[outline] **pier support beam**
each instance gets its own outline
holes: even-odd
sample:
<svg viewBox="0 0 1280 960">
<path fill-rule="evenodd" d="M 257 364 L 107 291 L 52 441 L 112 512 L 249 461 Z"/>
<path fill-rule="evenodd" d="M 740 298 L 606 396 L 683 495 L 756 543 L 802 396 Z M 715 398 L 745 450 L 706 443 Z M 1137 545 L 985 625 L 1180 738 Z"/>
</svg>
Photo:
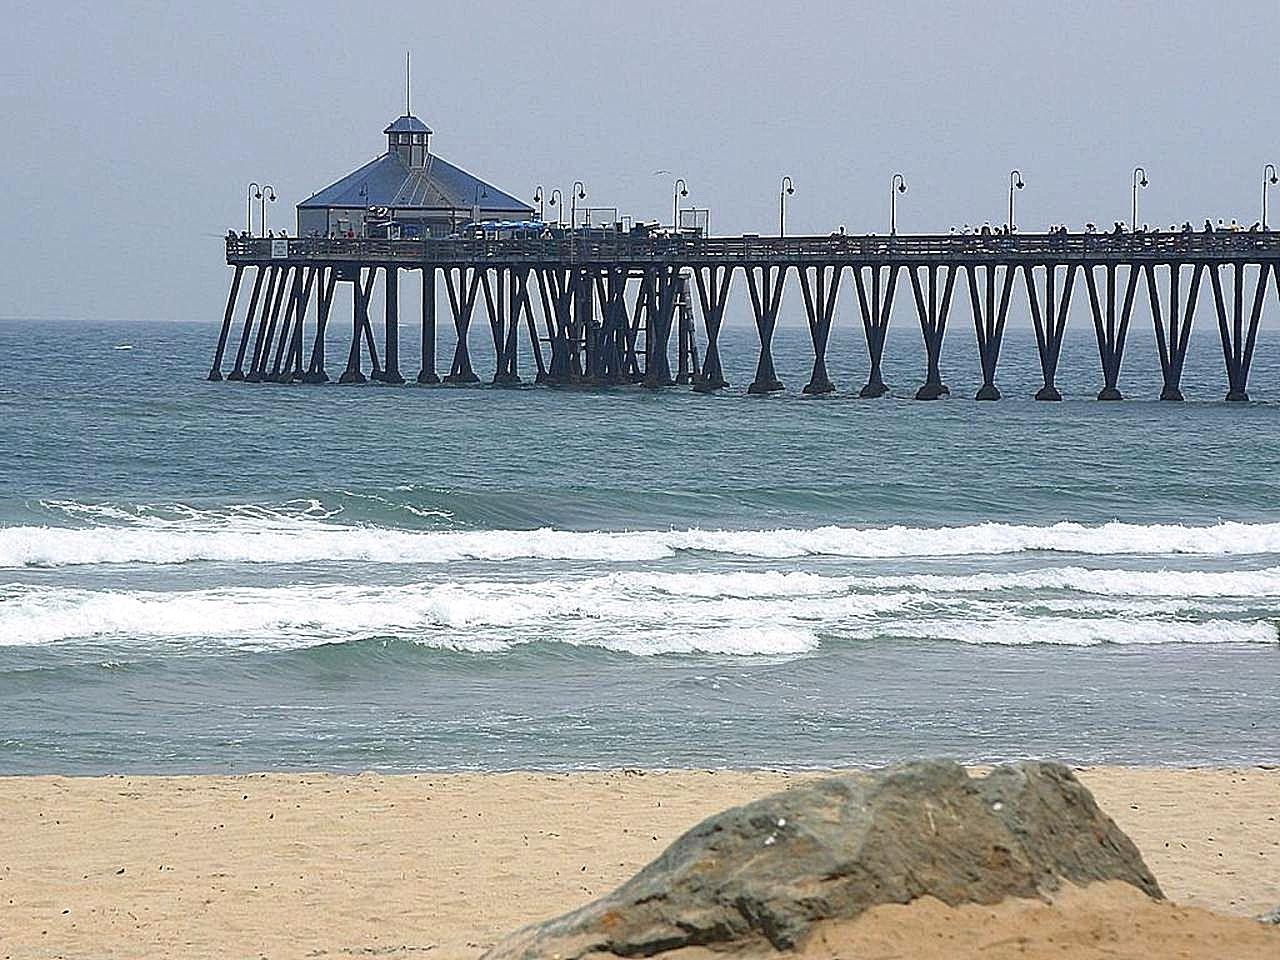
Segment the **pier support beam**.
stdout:
<svg viewBox="0 0 1280 960">
<path fill-rule="evenodd" d="M 328 382 L 329 378 L 325 369 L 325 340 L 332 302 L 336 287 L 338 272 L 336 267 L 321 267 L 317 289 L 317 321 L 315 337 L 307 372 L 302 377 L 302 383 L 317 384 Z"/>
<path fill-rule="evenodd" d="M 518 329 L 520 302 L 517 287 L 516 270 L 500 267 L 495 270 L 495 279 L 491 284 L 487 270 L 482 275 L 482 284 L 494 348 L 495 364 L 492 384 L 518 384 L 520 380 L 516 367 L 516 337 Z"/>
<path fill-rule="evenodd" d="M 1184 397 L 1180 389 L 1180 379 L 1183 369 L 1204 265 L 1200 263 L 1193 264 L 1190 291 L 1183 313 L 1180 317 L 1180 283 L 1182 264 L 1174 261 L 1168 265 L 1169 272 L 1168 313 L 1162 311 L 1156 276 L 1156 264 L 1146 263 L 1142 268 L 1146 278 L 1148 296 L 1158 347 L 1163 381 L 1160 399 L 1168 401 L 1182 401 Z"/>
<path fill-rule="evenodd" d="M 1096 399 L 1110 401 L 1123 399 L 1117 386 L 1139 272 L 1139 267 L 1129 265 L 1123 304 L 1118 323 L 1116 313 L 1116 264 L 1104 264 L 1106 279 L 1106 295 L 1105 314 L 1100 303 L 1094 271 L 1096 265 L 1087 264 L 1082 267 L 1086 278 L 1104 380 L 1104 384 Z"/>
<path fill-rule="evenodd" d="M 1065 331 L 1076 268 L 1071 264 L 1067 265 L 1060 305 L 1055 303 L 1057 264 L 1045 263 L 1044 300 L 1046 306 L 1042 315 L 1040 307 L 1032 264 L 1023 263 L 1022 267 L 1036 338 L 1044 385 L 1034 394 L 1037 401 L 1061 401 L 1062 397 L 1055 382 L 1063 337 Z"/>
<path fill-rule="evenodd" d="M 718 343 L 729 291 L 734 270 L 734 266 L 710 266 L 694 268 L 707 343 L 701 374 L 694 384 L 695 392 L 708 393 L 729 385 L 724 376 Z"/>
<path fill-rule="evenodd" d="M 701 379 L 701 369 L 698 357 L 692 295 L 688 271 L 682 269 L 677 271 L 676 284 L 677 370 L 675 380 L 677 385 L 688 385 Z"/>
<path fill-rule="evenodd" d="M 248 308 L 244 322 L 233 371 L 227 377 L 227 381 L 242 381 L 246 378 L 243 369 L 243 364 L 253 329 L 264 278 L 273 268 L 259 266 L 256 271 L 255 279 Z"/>
<path fill-rule="evenodd" d="M 572 340 L 575 350 L 571 355 L 571 364 L 574 371 L 581 371 L 576 380 L 579 384 L 594 386 L 600 385 L 603 381 L 601 346 L 602 325 L 595 308 L 595 278 L 598 272 L 597 268 L 582 268 L 576 269 L 574 278 L 575 296 L 574 324 L 575 334 Z"/>
<path fill-rule="evenodd" d="M 870 370 L 867 382 L 860 391 L 860 398 L 881 398 L 889 391 L 883 379 L 881 365 L 885 343 L 898 277 L 901 267 L 897 264 L 890 265 L 882 288 L 881 268 L 874 264 L 869 265 L 871 284 L 870 298 L 863 279 L 863 265 L 851 264 L 870 362 Z"/>
<path fill-rule="evenodd" d="M 1225 399 L 1234 402 L 1248 402 L 1247 382 L 1266 291 L 1266 283 L 1269 269 L 1273 274 L 1278 297 L 1280 297 L 1280 271 L 1274 263 L 1260 262 L 1247 329 L 1244 326 L 1244 299 L 1243 295 L 1245 262 L 1238 261 L 1231 264 L 1233 283 L 1231 321 L 1229 325 L 1218 265 L 1209 266 L 1220 333 L 1229 384 L 1229 389 Z"/>
<path fill-rule="evenodd" d="M 366 278 L 362 276 L 363 270 L 358 269 L 352 281 L 353 293 L 353 320 L 352 341 L 347 366 L 338 382 L 343 384 L 368 382 L 361 368 L 361 339 L 365 340 L 369 350 L 372 370 L 371 374 L 376 380 L 380 375 L 380 371 L 368 314 L 368 306 L 376 274 L 376 269 L 370 269 Z"/>
<path fill-rule="evenodd" d="M 274 360 L 269 371 L 263 370 L 263 380 L 274 383 L 288 382 L 289 376 L 284 372 L 287 368 L 288 361 L 292 359 L 291 351 L 294 341 L 294 325 L 301 315 L 306 315 L 301 302 L 305 275 L 309 278 L 314 268 L 308 268 L 305 272 L 301 266 L 294 269 L 291 286 L 276 344 Z M 270 353 L 271 342 L 266 345 Z"/>
<path fill-rule="evenodd" d="M 481 275 L 483 268 L 458 267 L 445 269 L 446 286 L 457 340 L 449 374 L 443 379 L 446 384 L 472 384 L 480 382 L 473 369 L 469 352 L 468 336 Z"/>
<path fill-rule="evenodd" d="M 755 377 L 748 389 L 748 394 L 761 395 L 782 390 L 784 384 L 777 378 L 772 353 L 772 343 L 786 277 L 790 265 L 761 264 L 746 267 L 748 285 L 760 346 L 760 352 Z"/>
<path fill-rule="evenodd" d="M 671 372 L 669 355 L 670 341 L 677 303 L 678 268 L 664 266 L 646 270 L 642 283 L 648 288 L 647 299 L 645 369 L 642 384 L 651 388 L 671 386 L 676 384 Z"/>
<path fill-rule="evenodd" d="M 292 322 L 287 322 L 280 340 L 285 347 L 283 363 L 272 369 L 272 382 L 289 383 L 303 379 L 302 362 L 305 322 L 309 309 L 312 289 L 320 268 L 309 267 L 301 278 L 301 286 L 295 278 L 296 295 L 293 299 Z"/>
<path fill-rule="evenodd" d="M 208 381 L 222 381 L 221 365 L 235 310 L 236 303 L 244 269 L 243 265 L 237 265 L 235 268 L 224 313 L 224 317 L 208 379 Z"/>
<path fill-rule="evenodd" d="M 421 336 L 421 367 L 416 379 L 419 385 L 438 385 L 441 381 L 436 372 L 436 329 L 437 323 L 436 300 L 436 268 L 433 264 L 422 267 Z"/>
<path fill-rule="evenodd" d="M 269 311 L 264 309 L 263 322 L 260 326 L 249 371 L 245 378 L 246 382 L 262 382 L 266 361 L 275 335 L 286 285 L 289 281 L 292 268 L 286 264 L 279 272 L 274 293 L 269 288 L 267 302 L 263 307 L 269 307 Z"/>
<path fill-rule="evenodd" d="M 384 313 L 384 365 L 381 379 L 383 383 L 402 385 L 405 381 L 399 369 L 399 331 L 398 266 L 388 265 L 383 267 L 385 282 Z"/>
<path fill-rule="evenodd" d="M 826 355 L 843 268 L 837 265 L 821 265 L 816 267 L 802 267 L 798 269 L 814 354 L 814 364 L 809 382 L 802 388 L 805 395 L 820 395 L 833 392 L 835 387 L 828 374 L 826 363 Z"/>
<path fill-rule="evenodd" d="M 989 264 L 985 266 L 985 304 L 980 292 L 976 272 L 984 267 L 970 262 L 967 266 L 968 283 L 983 381 L 974 399 L 981 401 L 997 400 L 1002 397 L 994 382 L 1016 268 L 1012 265 Z M 1004 270 L 998 307 L 996 299 L 996 275 L 1003 265 Z"/>
<path fill-rule="evenodd" d="M 570 382 L 569 343 L 569 330 L 572 320 L 572 307 L 573 291 L 571 272 L 568 268 L 543 268 L 538 271 L 539 289 L 550 355 L 546 371 L 538 382 L 554 385 L 563 385 Z"/>
<path fill-rule="evenodd" d="M 595 278 L 597 298 L 600 302 L 603 319 L 600 334 L 601 382 L 607 385 L 615 385 L 627 382 L 628 377 L 625 365 L 628 325 L 628 313 L 626 301 L 627 271 L 621 267 L 610 267 L 600 271 Z"/>
<path fill-rule="evenodd" d="M 946 324 L 957 270 L 956 266 L 946 266 L 945 284 L 940 303 L 938 298 L 937 279 L 938 265 L 931 264 L 925 267 L 907 266 L 910 277 L 927 358 L 927 369 L 926 382 L 916 391 L 916 400 L 935 400 L 950 393 L 949 389 L 942 380 L 940 372 L 940 355 L 945 335 Z M 927 299 L 919 277 L 919 270 L 927 270 Z"/>
</svg>

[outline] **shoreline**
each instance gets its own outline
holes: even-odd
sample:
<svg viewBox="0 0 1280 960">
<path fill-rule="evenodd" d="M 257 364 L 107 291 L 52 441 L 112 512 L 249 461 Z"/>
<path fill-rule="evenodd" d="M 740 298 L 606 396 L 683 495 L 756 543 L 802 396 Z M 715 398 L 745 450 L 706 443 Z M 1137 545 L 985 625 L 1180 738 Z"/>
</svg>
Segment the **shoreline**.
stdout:
<svg viewBox="0 0 1280 960">
<path fill-rule="evenodd" d="M 275 958 L 342 956 L 369 950 L 388 956 L 474 957 L 514 927 L 559 914 L 602 894 L 626 879 L 696 822 L 722 809 L 824 774 L 816 771 L 627 770 L 615 771 L 358 775 L 306 772 L 227 775 L 68 777 L 48 775 L 0 777 L 0 926 L 11 932 L 2 955 L 16 959 L 55 954 L 96 957 L 266 955 Z M 1172 902 L 1248 918 L 1280 903 L 1280 768 L 1073 767 L 1101 806 L 1136 843 Z"/>
</svg>

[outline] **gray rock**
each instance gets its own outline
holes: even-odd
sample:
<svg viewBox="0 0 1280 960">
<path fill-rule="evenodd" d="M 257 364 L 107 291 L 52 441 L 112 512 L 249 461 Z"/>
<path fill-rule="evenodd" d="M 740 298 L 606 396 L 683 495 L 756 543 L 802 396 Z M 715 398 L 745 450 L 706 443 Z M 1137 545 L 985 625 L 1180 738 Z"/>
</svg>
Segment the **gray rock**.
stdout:
<svg viewBox="0 0 1280 960">
<path fill-rule="evenodd" d="M 1280 906 L 1275 908 L 1258 916 L 1257 919 L 1260 923 L 1275 925 L 1280 925 Z"/>
<path fill-rule="evenodd" d="M 929 894 L 949 904 L 997 902 L 1007 897 L 1041 897 L 1062 882 L 1125 881 L 1159 899 L 1162 893 L 1135 846 L 1097 806 L 1088 790 L 1063 765 L 1021 762 L 973 779 L 953 762 L 927 761 L 815 781 L 718 814 L 689 830 L 655 860 L 615 891 L 565 916 L 516 931 L 485 954 L 486 960 L 574 959 L 596 954 L 637 957 L 695 945 L 790 948 L 819 920 L 852 918 L 876 904 L 904 903 Z"/>
</svg>

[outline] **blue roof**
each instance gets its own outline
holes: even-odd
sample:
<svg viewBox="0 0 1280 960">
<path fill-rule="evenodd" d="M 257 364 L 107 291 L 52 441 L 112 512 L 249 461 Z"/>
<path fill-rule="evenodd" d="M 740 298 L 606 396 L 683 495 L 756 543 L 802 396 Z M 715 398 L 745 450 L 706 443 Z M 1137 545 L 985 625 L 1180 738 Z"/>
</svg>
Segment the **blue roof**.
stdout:
<svg viewBox="0 0 1280 960">
<path fill-rule="evenodd" d="M 413 116 L 407 114 L 398 118 L 384 130 L 384 134 L 395 133 L 432 133 L 425 123 Z"/>
<path fill-rule="evenodd" d="M 396 152 L 389 152 L 373 160 L 299 204 L 299 208 L 311 208 L 384 206 L 399 209 L 470 210 L 478 204 L 487 220 L 500 217 L 519 219 L 532 217 L 533 207 L 437 156 L 428 154 L 424 167 L 410 169 Z"/>
</svg>

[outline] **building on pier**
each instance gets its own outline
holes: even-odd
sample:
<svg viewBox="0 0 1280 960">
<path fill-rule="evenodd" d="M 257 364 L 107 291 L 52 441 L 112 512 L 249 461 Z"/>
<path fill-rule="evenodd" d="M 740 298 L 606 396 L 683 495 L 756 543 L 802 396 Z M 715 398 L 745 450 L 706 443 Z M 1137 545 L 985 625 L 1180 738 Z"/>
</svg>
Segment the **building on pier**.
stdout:
<svg viewBox="0 0 1280 960">
<path fill-rule="evenodd" d="M 431 128 L 408 112 L 385 127 L 386 152 L 297 205 L 297 228 L 299 237 L 448 237 L 471 223 L 500 220 L 526 221 L 534 217 L 533 207 L 430 152 Z"/>
</svg>

